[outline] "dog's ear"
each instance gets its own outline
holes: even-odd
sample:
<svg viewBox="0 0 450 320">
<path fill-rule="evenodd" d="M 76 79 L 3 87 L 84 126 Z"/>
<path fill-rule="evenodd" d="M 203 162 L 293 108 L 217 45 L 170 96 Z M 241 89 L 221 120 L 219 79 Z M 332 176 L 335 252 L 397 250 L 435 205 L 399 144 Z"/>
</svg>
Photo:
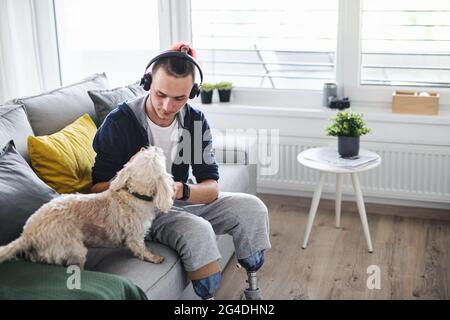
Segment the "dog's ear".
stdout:
<svg viewBox="0 0 450 320">
<path fill-rule="evenodd" d="M 117 175 L 111 183 L 110 188 L 110 189 L 114 191 L 118 191 L 121 189 L 126 187 L 129 176 L 125 167 L 123 169 L 119 171 Z"/>
<path fill-rule="evenodd" d="M 162 212 L 167 213 L 173 205 L 173 200 L 174 190 L 173 188 L 174 184 L 172 179 L 168 176 L 162 175 L 158 180 L 156 188 L 156 193 L 154 197 L 154 203 Z"/>
</svg>

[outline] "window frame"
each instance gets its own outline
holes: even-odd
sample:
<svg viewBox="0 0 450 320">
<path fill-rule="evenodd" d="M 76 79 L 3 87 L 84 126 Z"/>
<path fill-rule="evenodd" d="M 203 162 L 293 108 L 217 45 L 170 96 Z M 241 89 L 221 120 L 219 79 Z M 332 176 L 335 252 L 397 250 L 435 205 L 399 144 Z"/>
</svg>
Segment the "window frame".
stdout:
<svg viewBox="0 0 450 320">
<path fill-rule="evenodd" d="M 440 92 L 440 105 L 450 105 L 450 88 L 439 88 L 416 86 L 388 86 L 360 85 L 361 73 L 361 0 L 339 0 L 338 21 L 338 30 L 336 56 L 335 77 L 340 96 L 349 96 L 354 104 L 364 106 L 368 105 L 382 107 L 391 103 L 392 93 L 396 90 L 405 90 L 422 91 L 426 90 Z M 281 106 L 294 107 L 319 107 L 321 100 L 322 92 L 321 90 L 246 88 L 237 87 L 235 97 L 238 103 L 249 104 L 248 101 L 262 101 L 257 105 L 266 104 L 277 106 L 283 101 Z M 178 27 L 182 26 L 189 31 L 184 38 L 174 34 L 174 39 L 192 41 L 192 35 L 190 5 L 191 0 L 178 0 L 179 9 L 175 18 L 179 23 Z M 287 96 L 289 99 L 282 99 Z M 292 101 L 284 103 L 288 100 Z"/>
<path fill-rule="evenodd" d="M 293 89 L 261 88 L 254 88 L 234 87 L 234 103 L 246 105 L 271 106 L 278 107 L 309 108 L 314 108 L 319 107 L 322 100 L 322 90 Z M 184 23 L 184 28 L 189 31 L 185 38 L 178 38 L 178 41 L 184 40 L 185 41 L 192 42 L 191 8 L 191 0 L 180 0 L 176 2 L 180 5 L 179 16 L 175 17 L 182 23 Z M 335 68 L 335 79 L 337 79 L 337 68 Z"/>
<path fill-rule="evenodd" d="M 361 0 L 339 0 L 338 21 L 338 31 L 336 47 L 336 58 L 335 77 L 340 96 L 349 96 L 352 101 L 352 105 L 367 107 L 375 107 L 386 108 L 390 106 L 392 92 L 396 90 L 435 91 L 440 92 L 440 105 L 450 109 L 450 88 L 363 85 L 360 84 L 361 72 Z M 321 106 L 322 90 L 289 89 L 245 88 L 235 87 L 234 92 L 234 104 L 261 105 L 279 107 L 306 108 L 317 108 Z M 191 0 L 158 0 L 159 15 L 160 45 L 161 51 L 167 50 L 174 41 L 192 41 L 191 8 Z M 58 55 L 54 53 L 57 43 L 56 28 L 52 24 L 55 18 L 54 6 L 50 9 L 52 0 L 42 1 L 36 1 L 37 5 L 45 6 L 38 11 L 37 19 L 39 24 L 46 26 L 40 30 L 46 30 L 50 32 L 39 32 L 48 36 L 39 38 L 42 50 L 41 54 L 60 61 Z M 56 76 L 61 77 L 61 68 L 48 62 L 48 66 L 52 70 L 50 82 L 55 83 Z"/>
<path fill-rule="evenodd" d="M 361 85 L 361 18 L 361 0 L 340 0 L 340 10 L 343 9 L 339 18 L 342 23 L 341 31 L 343 32 L 342 41 L 338 41 L 338 45 L 341 49 L 340 52 L 343 57 L 343 76 L 342 81 L 344 89 L 344 94 L 349 96 L 353 101 L 363 104 L 374 104 L 385 105 L 391 102 L 392 93 L 396 90 L 427 91 L 435 91 L 440 93 L 440 105 L 450 105 L 450 88 L 441 88 L 417 86 L 391 86 Z"/>
</svg>

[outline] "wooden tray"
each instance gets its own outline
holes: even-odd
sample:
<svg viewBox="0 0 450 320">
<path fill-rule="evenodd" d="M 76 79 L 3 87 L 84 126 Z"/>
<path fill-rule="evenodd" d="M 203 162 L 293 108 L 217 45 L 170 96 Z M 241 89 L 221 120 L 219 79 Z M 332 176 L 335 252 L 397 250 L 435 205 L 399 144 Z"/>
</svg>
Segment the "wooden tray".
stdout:
<svg viewBox="0 0 450 320">
<path fill-rule="evenodd" d="M 394 91 L 392 101 L 392 113 L 412 114 L 433 115 L 438 115 L 439 98 L 439 94 L 435 93 L 427 92 L 428 96 L 422 92 L 408 91 Z"/>
</svg>

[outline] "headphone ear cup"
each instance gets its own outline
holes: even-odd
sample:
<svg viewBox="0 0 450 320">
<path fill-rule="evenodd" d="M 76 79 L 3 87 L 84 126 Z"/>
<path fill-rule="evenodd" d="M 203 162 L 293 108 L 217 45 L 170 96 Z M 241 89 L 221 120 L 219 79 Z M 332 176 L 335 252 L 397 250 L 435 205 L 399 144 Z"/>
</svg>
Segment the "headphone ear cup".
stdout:
<svg viewBox="0 0 450 320">
<path fill-rule="evenodd" d="M 199 87 L 197 83 L 194 83 L 194 84 L 191 90 L 189 97 L 189 99 L 192 99 L 198 96 L 200 92 Z"/>
<path fill-rule="evenodd" d="M 144 90 L 147 91 L 149 91 L 151 86 L 152 80 L 152 76 L 149 72 L 148 74 L 146 74 L 142 77 L 141 82 L 140 84 L 142 85 Z"/>
</svg>

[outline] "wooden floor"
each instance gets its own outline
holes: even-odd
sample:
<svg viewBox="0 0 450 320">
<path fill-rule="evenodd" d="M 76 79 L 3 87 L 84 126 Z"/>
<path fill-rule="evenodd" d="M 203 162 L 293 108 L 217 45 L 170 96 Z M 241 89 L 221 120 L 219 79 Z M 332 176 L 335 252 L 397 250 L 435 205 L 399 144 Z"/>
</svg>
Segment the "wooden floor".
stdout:
<svg viewBox="0 0 450 320">
<path fill-rule="evenodd" d="M 334 201 L 321 200 L 309 241 L 307 249 L 301 249 L 311 199 L 268 195 L 259 195 L 269 208 L 271 249 L 266 252 L 266 262 L 258 274 L 259 285 L 266 299 L 437 299 L 450 299 L 450 211 L 366 204 L 371 235 L 374 248 L 373 254 L 368 252 L 356 206 L 353 202 L 343 202 L 342 206 L 341 229 L 335 229 Z M 217 299 L 239 299 L 245 286 L 246 271 L 236 267 L 236 261 L 234 257 L 224 270 L 222 285 L 216 296 Z M 381 289 L 367 289 L 368 276 L 367 268 L 372 265 L 379 266 L 381 273 Z"/>
</svg>

